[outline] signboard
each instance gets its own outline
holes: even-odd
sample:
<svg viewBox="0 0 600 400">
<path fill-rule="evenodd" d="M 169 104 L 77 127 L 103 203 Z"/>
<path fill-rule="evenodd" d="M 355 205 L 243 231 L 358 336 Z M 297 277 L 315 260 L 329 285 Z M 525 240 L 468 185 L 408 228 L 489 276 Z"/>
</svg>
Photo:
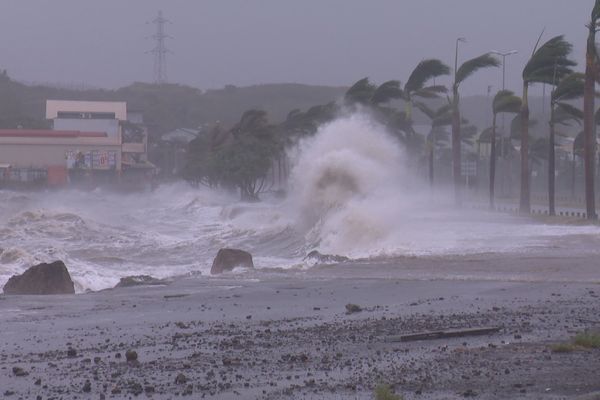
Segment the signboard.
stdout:
<svg viewBox="0 0 600 400">
<path fill-rule="evenodd" d="M 116 168 L 116 151 L 102 151 L 98 150 L 82 152 L 83 151 L 78 151 L 68 150 L 65 155 L 66 163 L 68 169 L 77 169 L 108 170 Z"/>
</svg>

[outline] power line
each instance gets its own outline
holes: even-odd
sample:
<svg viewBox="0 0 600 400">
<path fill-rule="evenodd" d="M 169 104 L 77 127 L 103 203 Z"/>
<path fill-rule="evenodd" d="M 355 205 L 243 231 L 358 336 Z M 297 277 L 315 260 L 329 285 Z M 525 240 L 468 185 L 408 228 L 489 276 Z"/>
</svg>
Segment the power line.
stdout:
<svg viewBox="0 0 600 400">
<path fill-rule="evenodd" d="M 150 37 L 155 40 L 156 46 L 148 52 L 154 55 L 154 82 L 157 84 L 167 83 L 168 80 L 167 75 L 167 53 L 172 53 L 166 46 L 165 41 L 171 37 L 165 33 L 165 24 L 170 23 L 170 21 L 164 18 L 162 11 L 159 11 L 157 17 L 151 22 L 156 25 L 156 33 Z"/>
</svg>

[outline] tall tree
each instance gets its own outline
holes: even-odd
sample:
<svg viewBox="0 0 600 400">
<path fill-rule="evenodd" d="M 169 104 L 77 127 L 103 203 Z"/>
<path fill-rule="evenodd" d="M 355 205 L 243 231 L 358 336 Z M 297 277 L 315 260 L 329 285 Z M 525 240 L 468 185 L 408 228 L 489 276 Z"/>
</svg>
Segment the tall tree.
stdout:
<svg viewBox="0 0 600 400">
<path fill-rule="evenodd" d="M 550 128 L 548 150 L 548 187 L 549 215 L 553 216 L 556 214 L 555 207 L 555 128 L 557 124 L 567 124 L 573 120 L 580 120 L 583 116 L 582 111 L 567 102 L 573 100 L 582 96 L 584 91 L 584 74 L 574 73 L 567 76 L 561 80 L 551 94 L 550 119 L 549 124 Z"/>
<path fill-rule="evenodd" d="M 491 148 L 490 153 L 489 182 L 489 198 L 490 208 L 494 208 L 495 177 L 496 163 L 496 139 L 497 115 L 500 113 L 519 113 L 521 105 L 521 99 L 509 90 L 501 90 L 494 97 L 492 106 L 493 116 L 492 127 L 490 139 Z"/>
<path fill-rule="evenodd" d="M 378 86 L 370 82 L 369 78 L 365 77 L 352 85 L 345 94 L 344 98 L 346 105 L 351 106 L 360 105 L 368 107 L 373 107 L 380 106 L 394 99 L 398 99 L 402 97 L 402 90 L 400 86 L 400 82 L 396 80 L 387 81 Z"/>
<path fill-rule="evenodd" d="M 447 88 L 442 85 L 427 85 L 429 81 L 438 77 L 450 74 L 450 68 L 441 61 L 437 59 L 427 59 L 420 62 L 411 73 L 403 89 L 402 96 L 406 104 L 405 112 L 407 119 L 412 120 L 412 109 L 417 98 L 436 98 L 442 93 L 447 93 Z"/>
<path fill-rule="evenodd" d="M 461 173 L 461 128 L 460 105 L 459 88 L 462 83 L 480 69 L 491 67 L 497 67 L 501 64 L 493 55 L 487 53 L 469 60 L 456 69 L 455 73 L 453 86 L 452 108 L 452 143 L 453 165 L 453 172 L 456 204 L 460 206 L 462 202 L 461 188 L 462 184 Z"/>
<path fill-rule="evenodd" d="M 452 111 L 451 104 L 446 104 L 435 110 L 430 108 L 425 104 L 421 102 L 416 102 L 415 105 L 431 122 L 431 128 L 427 138 L 428 162 L 428 174 L 430 186 L 433 186 L 434 182 L 434 171 L 435 151 L 438 143 L 447 133 L 443 127 L 451 125 L 452 121 Z"/>
<path fill-rule="evenodd" d="M 596 151 L 596 145 L 594 117 L 595 107 L 595 82 L 598 76 L 598 55 L 596 47 L 595 38 L 599 20 L 600 20 L 600 0 L 596 0 L 591 15 L 591 21 L 587 24 L 588 32 L 586 51 L 585 86 L 584 93 L 584 154 L 585 176 L 586 214 L 588 219 L 597 219 L 595 203 L 594 172 L 594 163 Z"/>
<path fill-rule="evenodd" d="M 538 48 L 539 42 L 541 39 L 541 34 L 533 50 L 532 55 L 528 61 L 522 72 L 523 86 L 522 103 L 520 115 L 521 121 L 520 127 L 521 131 L 520 139 L 521 143 L 521 176 L 520 205 L 519 209 L 521 213 L 529 214 L 531 209 L 530 198 L 529 134 L 529 120 L 530 112 L 528 102 L 528 94 L 529 86 L 533 83 L 541 83 L 552 84 L 556 81 L 561 79 L 566 75 L 572 72 L 571 67 L 577 64 L 568 58 L 572 50 L 572 45 L 566 41 L 562 35 L 554 37 Z"/>
</svg>

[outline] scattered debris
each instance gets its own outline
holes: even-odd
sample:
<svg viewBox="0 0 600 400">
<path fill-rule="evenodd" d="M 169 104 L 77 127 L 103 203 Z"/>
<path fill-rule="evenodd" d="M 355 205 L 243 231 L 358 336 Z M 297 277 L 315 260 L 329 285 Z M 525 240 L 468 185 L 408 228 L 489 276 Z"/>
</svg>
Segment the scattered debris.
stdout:
<svg viewBox="0 0 600 400">
<path fill-rule="evenodd" d="M 485 327 L 481 328 L 470 328 L 454 330 L 429 331 L 397 336 L 390 336 L 386 338 L 386 342 L 401 342 L 425 340 L 433 340 L 437 339 L 470 336 L 475 336 L 491 334 L 499 332 L 502 328 L 500 327 Z"/>
</svg>

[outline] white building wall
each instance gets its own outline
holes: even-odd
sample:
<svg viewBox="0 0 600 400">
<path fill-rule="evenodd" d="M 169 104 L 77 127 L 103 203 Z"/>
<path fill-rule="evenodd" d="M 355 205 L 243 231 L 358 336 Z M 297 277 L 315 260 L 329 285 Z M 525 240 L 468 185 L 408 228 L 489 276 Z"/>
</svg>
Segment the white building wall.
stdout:
<svg viewBox="0 0 600 400">
<path fill-rule="evenodd" d="M 123 121 L 127 120 L 127 108 L 125 102 L 113 102 L 91 101 L 76 101 L 54 100 L 47 100 L 46 105 L 46 119 L 56 119 L 58 115 L 58 112 L 82 112 L 115 113 L 116 119 Z"/>
<path fill-rule="evenodd" d="M 115 138 L 119 137 L 119 120 L 103 119 L 68 119 L 58 118 L 53 120 L 53 129 L 56 130 L 75 131 L 88 132 L 105 132 L 110 137 Z"/>
</svg>

